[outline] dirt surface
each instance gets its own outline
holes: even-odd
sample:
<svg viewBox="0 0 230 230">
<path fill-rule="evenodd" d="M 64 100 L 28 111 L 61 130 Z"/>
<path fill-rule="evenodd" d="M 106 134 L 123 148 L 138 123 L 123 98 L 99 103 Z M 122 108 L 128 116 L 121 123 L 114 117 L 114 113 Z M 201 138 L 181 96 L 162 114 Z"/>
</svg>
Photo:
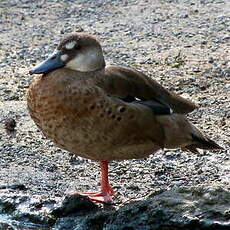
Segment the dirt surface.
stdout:
<svg viewBox="0 0 230 230">
<path fill-rule="evenodd" d="M 40 1 L 18 0 L 0 0 L 0 7 L 0 147 L 0 186 L 19 184 L 25 185 L 26 189 L 23 193 L 48 197 L 63 196 L 73 191 L 80 191 L 97 190 L 99 183 L 99 170 L 96 162 L 72 156 L 56 147 L 42 135 L 30 118 L 26 109 L 25 94 L 33 76 L 28 75 L 28 69 L 46 58 L 53 50 L 63 36 L 69 32 L 84 31 L 97 35 L 102 43 L 107 63 L 133 67 L 150 75 L 167 88 L 197 103 L 200 108 L 189 115 L 191 121 L 204 131 L 208 135 L 226 149 L 216 152 L 203 151 L 200 155 L 196 155 L 178 150 L 170 150 L 160 151 L 146 159 L 111 162 L 110 167 L 110 180 L 116 191 L 115 202 L 119 207 L 131 200 L 143 199 L 158 190 L 184 186 L 221 184 L 226 188 L 230 189 L 230 56 L 230 1 L 226 0 L 133 0 L 127 1 L 105 0 L 70 0 Z M 9 131 L 7 127 L 13 127 L 12 122 L 13 118 L 16 122 L 16 128 Z M 15 189 L 9 189 L 8 193 L 14 193 Z"/>
</svg>

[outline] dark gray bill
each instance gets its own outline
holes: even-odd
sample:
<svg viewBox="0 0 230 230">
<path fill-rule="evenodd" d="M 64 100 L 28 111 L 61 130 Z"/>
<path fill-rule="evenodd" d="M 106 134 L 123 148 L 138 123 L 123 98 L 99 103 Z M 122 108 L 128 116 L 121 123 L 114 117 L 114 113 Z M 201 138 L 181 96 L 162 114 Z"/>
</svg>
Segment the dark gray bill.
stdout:
<svg viewBox="0 0 230 230">
<path fill-rule="evenodd" d="M 65 64 L 64 63 L 60 58 L 60 51 L 56 50 L 50 55 L 52 56 L 49 57 L 43 62 L 39 64 L 33 68 L 28 72 L 31 74 L 38 74 L 47 73 L 52 71 L 56 69 L 64 67 Z"/>
</svg>

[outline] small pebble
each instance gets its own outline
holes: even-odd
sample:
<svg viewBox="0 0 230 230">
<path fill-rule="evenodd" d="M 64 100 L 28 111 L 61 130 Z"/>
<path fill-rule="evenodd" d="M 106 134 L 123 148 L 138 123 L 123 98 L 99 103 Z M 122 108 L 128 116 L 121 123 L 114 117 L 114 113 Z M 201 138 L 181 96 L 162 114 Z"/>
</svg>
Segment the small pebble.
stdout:
<svg viewBox="0 0 230 230">
<path fill-rule="evenodd" d="M 4 123 L 5 127 L 6 130 L 11 132 L 15 131 L 16 123 L 15 119 L 11 118 L 7 118 Z"/>
</svg>

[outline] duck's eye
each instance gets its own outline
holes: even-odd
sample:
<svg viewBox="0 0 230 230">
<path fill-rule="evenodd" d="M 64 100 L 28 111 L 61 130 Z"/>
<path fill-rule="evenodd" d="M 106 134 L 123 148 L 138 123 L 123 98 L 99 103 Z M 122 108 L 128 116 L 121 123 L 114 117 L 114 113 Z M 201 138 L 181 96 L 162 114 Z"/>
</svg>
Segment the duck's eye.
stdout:
<svg viewBox="0 0 230 230">
<path fill-rule="evenodd" d="M 79 50 L 80 48 L 80 46 L 76 44 L 74 47 L 75 50 Z"/>
<path fill-rule="evenodd" d="M 76 41 L 71 41 L 65 44 L 65 49 L 70 50 L 74 48 L 77 44 Z"/>
</svg>

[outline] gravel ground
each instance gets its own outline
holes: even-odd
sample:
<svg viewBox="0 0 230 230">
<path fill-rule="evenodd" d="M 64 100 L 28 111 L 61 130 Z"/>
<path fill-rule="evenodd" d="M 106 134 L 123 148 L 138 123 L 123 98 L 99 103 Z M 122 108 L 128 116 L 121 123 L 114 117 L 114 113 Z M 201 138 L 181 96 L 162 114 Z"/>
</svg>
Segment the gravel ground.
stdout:
<svg viewBox="0 0 230 230">
<path fill-rule="evenodd" d="M 204 150 L 199 156 L 177 150 L 169 150 L 161 151 L 144 160 L 132 160 L 110 163 L 110 174 L 111 184 L 115 187 L 116 193 L 115 201 L 119 207 L 131 200 L 143 199 L 158 190 L 182 186 L 222 184 L 226 188 L 230 188 L 230 62 L 230 2 L 226 0 L 137 0 L 122 1 L 110 0 L 66 0 L 40 1 L 18 0 L 0 0 L 0 122 L 0 185 L 22 184 L 26 186 L 26 194 L 41 195 L 45 197 L 63 196 L 73 191 L 84 191 L 97 189 L 99 180 L 99 171 L 97 163 L 70 155 L 66 152 L 55 147 L 50 141 L 43 137 L 30 118 L 26 109 L 25 94 L 32 77 L 28 75 L 28 69 L 48 56 L 64 34 L 76 31 L 84 31 L 97 35 L 103 46 L 107 63 L 111 63 L 133 67 L 150 75 L 167 88 L 190 99 L 198 104 L 200 108 L 189 115 L 190 119 L 208 135 L 226 149 L 215 153 Z M 16 123 L 15 131 L 7 131 L 5 125 L 10 119 L 14 119 Z"/>
</svg>

